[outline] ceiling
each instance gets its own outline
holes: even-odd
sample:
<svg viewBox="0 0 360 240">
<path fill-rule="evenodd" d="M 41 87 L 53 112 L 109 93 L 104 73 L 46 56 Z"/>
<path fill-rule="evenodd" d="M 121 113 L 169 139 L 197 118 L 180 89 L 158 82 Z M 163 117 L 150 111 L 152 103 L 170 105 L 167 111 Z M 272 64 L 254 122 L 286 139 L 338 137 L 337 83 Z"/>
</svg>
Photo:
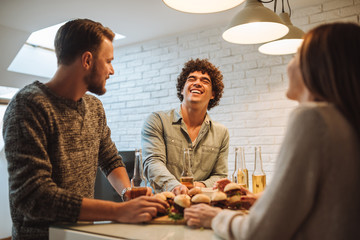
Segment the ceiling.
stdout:
<svg viewBox="0 0 360 240">
<path fill-rule="evenodd" d="M 108 26 L 115 32 L 125 35 L 127 37 L 115 44 L 122 46 L 141 42 L 216 25 L 226 25 L 237 12 L 242 9 L 244 4 L 229 10 L 223 12 L 210 14 L 191 14 L 179 12 L 168 7 L 160 0 L 104 0 L 100 1 L 72 0 L 63 0 L 59 1 L 51 0 L 0 0 L 0 51 L 2 54 L 0 60 L 0 85 L 12 87 L 21 87 L 37 79 L 41 81 L 47 81 L 38 77 L 10 72 L 6 70 L 15 56 L 31 33 L 31 32 L 75 18 L 89 18 L 93 20 L 101 22 L 104 26 Z M 300 8 L 314 4 L 314 0 L 291 0 L 291 8 Z M 271 8 L 273 7 L 273 3 L 265 5 Z"/>
</svg>

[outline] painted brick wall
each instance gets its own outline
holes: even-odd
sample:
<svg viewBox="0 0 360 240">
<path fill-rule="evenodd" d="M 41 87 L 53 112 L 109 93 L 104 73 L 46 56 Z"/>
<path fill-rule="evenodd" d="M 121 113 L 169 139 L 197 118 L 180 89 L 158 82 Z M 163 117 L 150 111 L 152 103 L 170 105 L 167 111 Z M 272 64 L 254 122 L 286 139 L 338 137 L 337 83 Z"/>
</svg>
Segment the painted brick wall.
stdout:
<svg viewBox="0 0 360 240">
<path fill-rule="evenodd" d="M 115 74 L 107 83 L 107 93 L 100 98 L 104 105 L 106 111 L 108 123 L 112 131 L 112 137 L 119 150 L 130 150 L 140 147 L 140 132 L 145 117 L 153 111 L 165 110 L 179 106 L 180 102 L 176 95 L 176 79 L 184 63 L 192 58 L 207 58 L 221 70 L 224 76 L 225 89 L 220 104 L 209 112 L 212 119 L 221 122 L 229 129 L 230 137 L 229 162 L 229 174 L 233 172 L 235 146 L 246 146 L 246 163 L 250 174 L 253 170 L 254 154 L 254 146 L 258 145 L 262 146 L 262 156 L 264 168 L 269 182 L 273 172 L 277 154 L 284 135 L 289 114 L 298 103 L 286 99 L 287 80 L 286 67 L 292 55 L 282 56 L 270 56 L 259 53 L 257 49 L 260 45 L 239 45 L 228 43 L 222 39 L 221 35 L 225 27 L 221 25 L 212 27 L 165 38 L 115 49 L 115 59 L 113 63 Z M 293 9 L 291 19 L 294 25 L 306 31 L 322 23 L 336 21 L 350 21 L 359 23 L 360 7 L 360 0 L 317 0 L 318 4 L 300 9 Z"/>
</svg>

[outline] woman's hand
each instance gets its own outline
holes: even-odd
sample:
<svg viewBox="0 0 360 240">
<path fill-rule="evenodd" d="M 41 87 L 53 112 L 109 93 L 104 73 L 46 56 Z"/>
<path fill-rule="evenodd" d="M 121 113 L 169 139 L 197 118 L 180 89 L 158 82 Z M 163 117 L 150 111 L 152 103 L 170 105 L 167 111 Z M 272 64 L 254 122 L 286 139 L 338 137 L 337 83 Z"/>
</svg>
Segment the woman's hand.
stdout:
<svg viewBox="0 0 360 240">
<path fill-rule="evenodd" d="M 184 219 L 185 219 L 188 226 L 195 227 L 200 227 L 211 228 L 211 225 L 212 219 L 223 209 L 215 207 L 212 207 L 206 204 L 196 204 L 198 205 L 194 205 L 189 208 L 185 208 L 184 213 Z"/>
<path fill-rule="evenodd" d="M 242 195 L 241 198 L 242 205 L 244 202 L 246 206 L 246 203 L 250 208 L 257 200 L 257 199 L 261 197 L 262 193 L 262 192 L 255 194 L 248 190 L 248 189 L 241 187 L 241 190 L 246 193 L 246 195 Z"/>
</svg>

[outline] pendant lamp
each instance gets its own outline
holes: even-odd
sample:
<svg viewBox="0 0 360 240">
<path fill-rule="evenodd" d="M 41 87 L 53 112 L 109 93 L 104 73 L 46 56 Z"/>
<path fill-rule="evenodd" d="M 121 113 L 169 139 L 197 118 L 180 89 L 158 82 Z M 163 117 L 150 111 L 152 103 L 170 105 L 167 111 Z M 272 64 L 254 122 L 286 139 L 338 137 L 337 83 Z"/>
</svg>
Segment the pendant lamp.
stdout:
<svg viewBox="0 0 360 240">
<path fill-rule="evenodd" d="M 164 3 L 169 7 L 182 12 L 193 13 L 211 13 L 218 12 L 230 9 L 239 5 L 245 1 L 246 0 L 163 0 Z"/>
<path fill-rule="evenodd" d="M 274 40 L 280 38 L 284 36 L 288 33 L 289 29 L 275 12 L 267 8 L 258 0 L 247 0 L 246 4 L 242 10 L 233 18 L 229 25 L 226 29 L 222 36 L 224 40 L 232 43 L 243 44 L 255 44 L 262 43 Z"/>
<path fill-rule="evenodd" d="M 260 53 L 271 55 L 283 55 L 296 53 L 298 48 L 301 44 L 303 40 L 302 38 L 304 34 L 304 31 L 296 27 L 291 23 L 290 18 L 288 13 L 282 12 L 279 16 L 289 28 L 289 30 L 288 34 L 281 38 L 277 40 L 263 44 L 258 49 Z"/>
</svg>

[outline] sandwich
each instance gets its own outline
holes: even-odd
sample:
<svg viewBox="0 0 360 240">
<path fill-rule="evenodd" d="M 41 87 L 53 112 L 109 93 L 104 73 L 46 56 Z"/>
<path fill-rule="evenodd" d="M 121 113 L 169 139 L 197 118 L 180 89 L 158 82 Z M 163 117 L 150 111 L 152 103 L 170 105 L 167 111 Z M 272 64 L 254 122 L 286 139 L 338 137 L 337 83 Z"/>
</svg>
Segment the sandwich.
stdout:
<svg viewBox="0 0 360 240">
<path fill-rule="evenodd" d="M 158 193 L 154 195 L 154 197 L 161 200 L 166 201 L 166 196 L 162 193 Z M 157 214 L 157 216 L 163 216 L 167 214 L 165 211 L 165 213 L 161 212 L 158 211 Z"/>
<path fill-rule="evenodd" d="M 188 195 L 184 194 L 180 194 L 180 195 L 175 196 L 173 206 L 172 204 L 168 217 L 174 220 L 178 220 L 183 219 L 183 215 L 184 211 L 185 208 L 190 207 L 191 203 L 190 202 L 190 198 Z"/>
<path fill-rule="evenodd" d="M 165 201 L 167 200 L 166 196 L 162 193 L 158 193 L 154 195 L 154 197 L 162 200 Z"/>
<path fill-rule="evenodd" d="M 211 200 L 210 199 L 207 195 L 200 193 L 198 194 L 197 194 L 191 198 L 191 203 L 192 205 L 204 203 L 204 204 L 208 204 L 209 205 Z"/>
<path fill-rule="evenodd" d="M 231 209 L 235 210 L 244 209 L 244 207 L 248 209 L 250 207 L 246 206 L 242 206 L 241 196 L 245 196 L 246 195 L 246 191 L 241 188 L 238 184 L 234 183 L 230 183 L 225 186 L 224 191 L 226 194 L 228 198 L 228 207 Z"/>
<path fill-rule="evenodd" d="M 170 206 L 172 206 L 174 201 L 175 195 L 174 193 L 166 191 L 167 192 L 162 192 L 162 193 L 166 198 L 166 200 Z"/>
<path fill-rule="evenodd" d="M 200 188 L 195 188 L 197 187 L 193 188 L 188 191 L 188 195 L 191 197 L 192 197 L 203 192 L 202 191 Z"/>
<path fill-rule="evenodd" d="M 228 208 L 234 210 L 240 210 L 241 208 L 241 195 L 234 195 L 228 198 Z"/>
<path fill-rule="evenodd" d="M 214 192 L 211 197 L 211 201 L 210 205 L 214 207 L 218 207 L 223 209 L 227 208 L 227 196 L 224 192 L 218 191 L 216 192 Z"/>
<path fill-rule="evenodd" d="M 225 192 L 228 198 L 229 198 L 235 195 L 240 195 L 238 196 L 245 195 L 246 195 L 246 191 L 241 189 L 241 188 L 238 184 L 234 183 L 230 183 L 226 185 L 224 189 L 224 194 Z"/>
</svg>

